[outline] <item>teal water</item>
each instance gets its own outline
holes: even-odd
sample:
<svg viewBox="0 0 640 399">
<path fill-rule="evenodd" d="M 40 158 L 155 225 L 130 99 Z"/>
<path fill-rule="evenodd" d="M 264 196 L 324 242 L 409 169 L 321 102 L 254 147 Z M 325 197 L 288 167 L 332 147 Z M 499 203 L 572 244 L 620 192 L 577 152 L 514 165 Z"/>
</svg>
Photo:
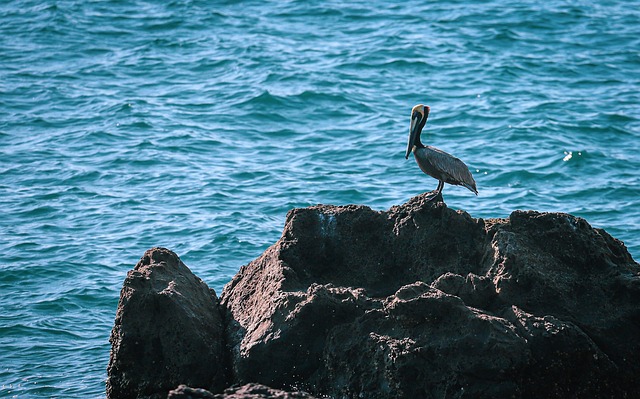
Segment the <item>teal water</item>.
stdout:
<svg viewBox="0 0 640 399">
<path fill-rule="evenodd" d="M 636 260 L 640 257 L 640 10 L 628 1 L 461 1 L 430 3 L 263 1 L 51 1 L 5 0 L 0 7 L 0 397 L 103 397 L 109 351 L 109 336 L 123 279 L 146 249 L 156 245 L 171 248 L 218 293 L 235 272 L 279 238 L 288 209 L 322 203 L 363 204 L 382 210 L 436 187 L 437 182 L 421 173 L 414 161 L 404 159 L 411 107 L 420 102 L 432 106 L 424 140 L 463 159 L 475 175 L 479 197 L 462 188 L 447 186 L 443 194 L 448 205 L 477 217 L 505 217 L 515 209 L 571 212 L 623 240 Z"/>
</svg>

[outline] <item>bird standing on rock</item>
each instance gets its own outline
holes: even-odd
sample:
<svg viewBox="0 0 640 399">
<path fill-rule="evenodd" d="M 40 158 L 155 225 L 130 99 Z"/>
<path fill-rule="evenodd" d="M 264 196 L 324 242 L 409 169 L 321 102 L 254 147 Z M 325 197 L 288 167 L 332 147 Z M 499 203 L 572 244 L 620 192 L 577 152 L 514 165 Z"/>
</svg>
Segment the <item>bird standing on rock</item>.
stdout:
<svg viewBox="0 0 640 399">
<path fill-rule="evenodd" d="M 425 146 L 420 139 L 421 133 L 425 125 L 430 111 L 429 107 L 422 104 L 417 104 L 412 110 L 410 130 L 407 149 L 405 159 L 408 159 L 410 153 L 413 152 L 415 160 L 422 171 L 432 177 L 438 180 L 439 184 L 431 200 L 438 198 L 442 199 L 441 193 L 445 183 L 463 186 L 475 193 L 477 195 L 476 183 L 466 164 L 459 159 L 437 148 L 430 146 Z"/>
</svg>

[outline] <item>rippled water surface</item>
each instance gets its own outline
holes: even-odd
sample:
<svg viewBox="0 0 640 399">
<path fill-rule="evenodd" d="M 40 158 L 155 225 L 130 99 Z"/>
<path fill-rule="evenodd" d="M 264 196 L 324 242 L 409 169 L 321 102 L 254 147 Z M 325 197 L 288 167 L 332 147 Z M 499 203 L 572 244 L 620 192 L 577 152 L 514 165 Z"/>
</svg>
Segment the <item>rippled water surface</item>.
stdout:
<svg viewBox="0 0 640 399">
<path fill-rule="evenodd" d="M 240 266 L 252 260 L 279 237 L 287 210 L 319 203 L 368 205 L 382 210 L 436 187 L 436 181 L 422 174 L 413 160 L 404 159 L 411 107 L 420 102 L 432 106 L 423 140 L 463 159 L 475 175 L 479 197 L 462 188 L 447 186 L 443 194 L 448 205 L 477 217 L 506 217 L 515 209 L 571 212 L 623 240 L 636 260 L 640 255 L 640 8 L 627 1 L 505 1 L 403 2 L 229 1 L 4 1 L 0 10 L 0 397 L 103 397 L 109 351 L 108 339 L 123 279 L 147 248 L 163 245 L 176 251 L 188 266 L 218 292 Z"/>
</svg>

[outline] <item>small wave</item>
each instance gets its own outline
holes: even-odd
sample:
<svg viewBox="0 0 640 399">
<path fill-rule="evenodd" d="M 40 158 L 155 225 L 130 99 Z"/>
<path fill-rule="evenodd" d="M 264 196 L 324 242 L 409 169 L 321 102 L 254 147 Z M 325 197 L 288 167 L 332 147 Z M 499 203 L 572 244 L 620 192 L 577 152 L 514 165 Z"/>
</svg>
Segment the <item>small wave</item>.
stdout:
<svg viewBox="0 0 640 399">
<path fill-rule="evenodd" d="M 116 125 L 119 129 L 125 130 L 136 129 L 146 130 L 154 128 L 152 124 L 146 121 L 133 121 L 131 122 L 117 122 Z"/>
<path fill-rule="evenodd" d="M 237 104 L 236 105 L 243 108 L 253 108 L 264 107 L 265 109 L 269 109 L 275 107 L 286 107 L 286 101 L 282 97 L 271 94 L 270 92 L 265 90 L 247 100 L 244 101 Z"/>
</svg>

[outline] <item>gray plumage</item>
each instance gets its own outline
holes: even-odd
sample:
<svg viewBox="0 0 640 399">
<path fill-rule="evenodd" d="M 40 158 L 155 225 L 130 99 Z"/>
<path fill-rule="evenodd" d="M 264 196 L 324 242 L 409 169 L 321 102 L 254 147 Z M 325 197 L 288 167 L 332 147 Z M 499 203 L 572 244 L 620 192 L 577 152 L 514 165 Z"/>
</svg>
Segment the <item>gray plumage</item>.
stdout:
<svg viewBox="0 0 640 399">
<path fill-rule="evenodd" d="M 408 146 L 406 154 L 406 159 L 412 151 L 421 170 L 425 173 L 439 181 L 438 187 L 436 190 L 436 196 L 440 195 L 445 183 L 462 186 L 477 194 L 476 183 L 470 171 L 464 162 L 457 158 L 435 147 L 423 145 L 420 139 L 421 132 L 425 125 L 430 110 L 428 106 L 420 105 L 415 106 L 412 111 L 412 118 Z"/>
</svg>

